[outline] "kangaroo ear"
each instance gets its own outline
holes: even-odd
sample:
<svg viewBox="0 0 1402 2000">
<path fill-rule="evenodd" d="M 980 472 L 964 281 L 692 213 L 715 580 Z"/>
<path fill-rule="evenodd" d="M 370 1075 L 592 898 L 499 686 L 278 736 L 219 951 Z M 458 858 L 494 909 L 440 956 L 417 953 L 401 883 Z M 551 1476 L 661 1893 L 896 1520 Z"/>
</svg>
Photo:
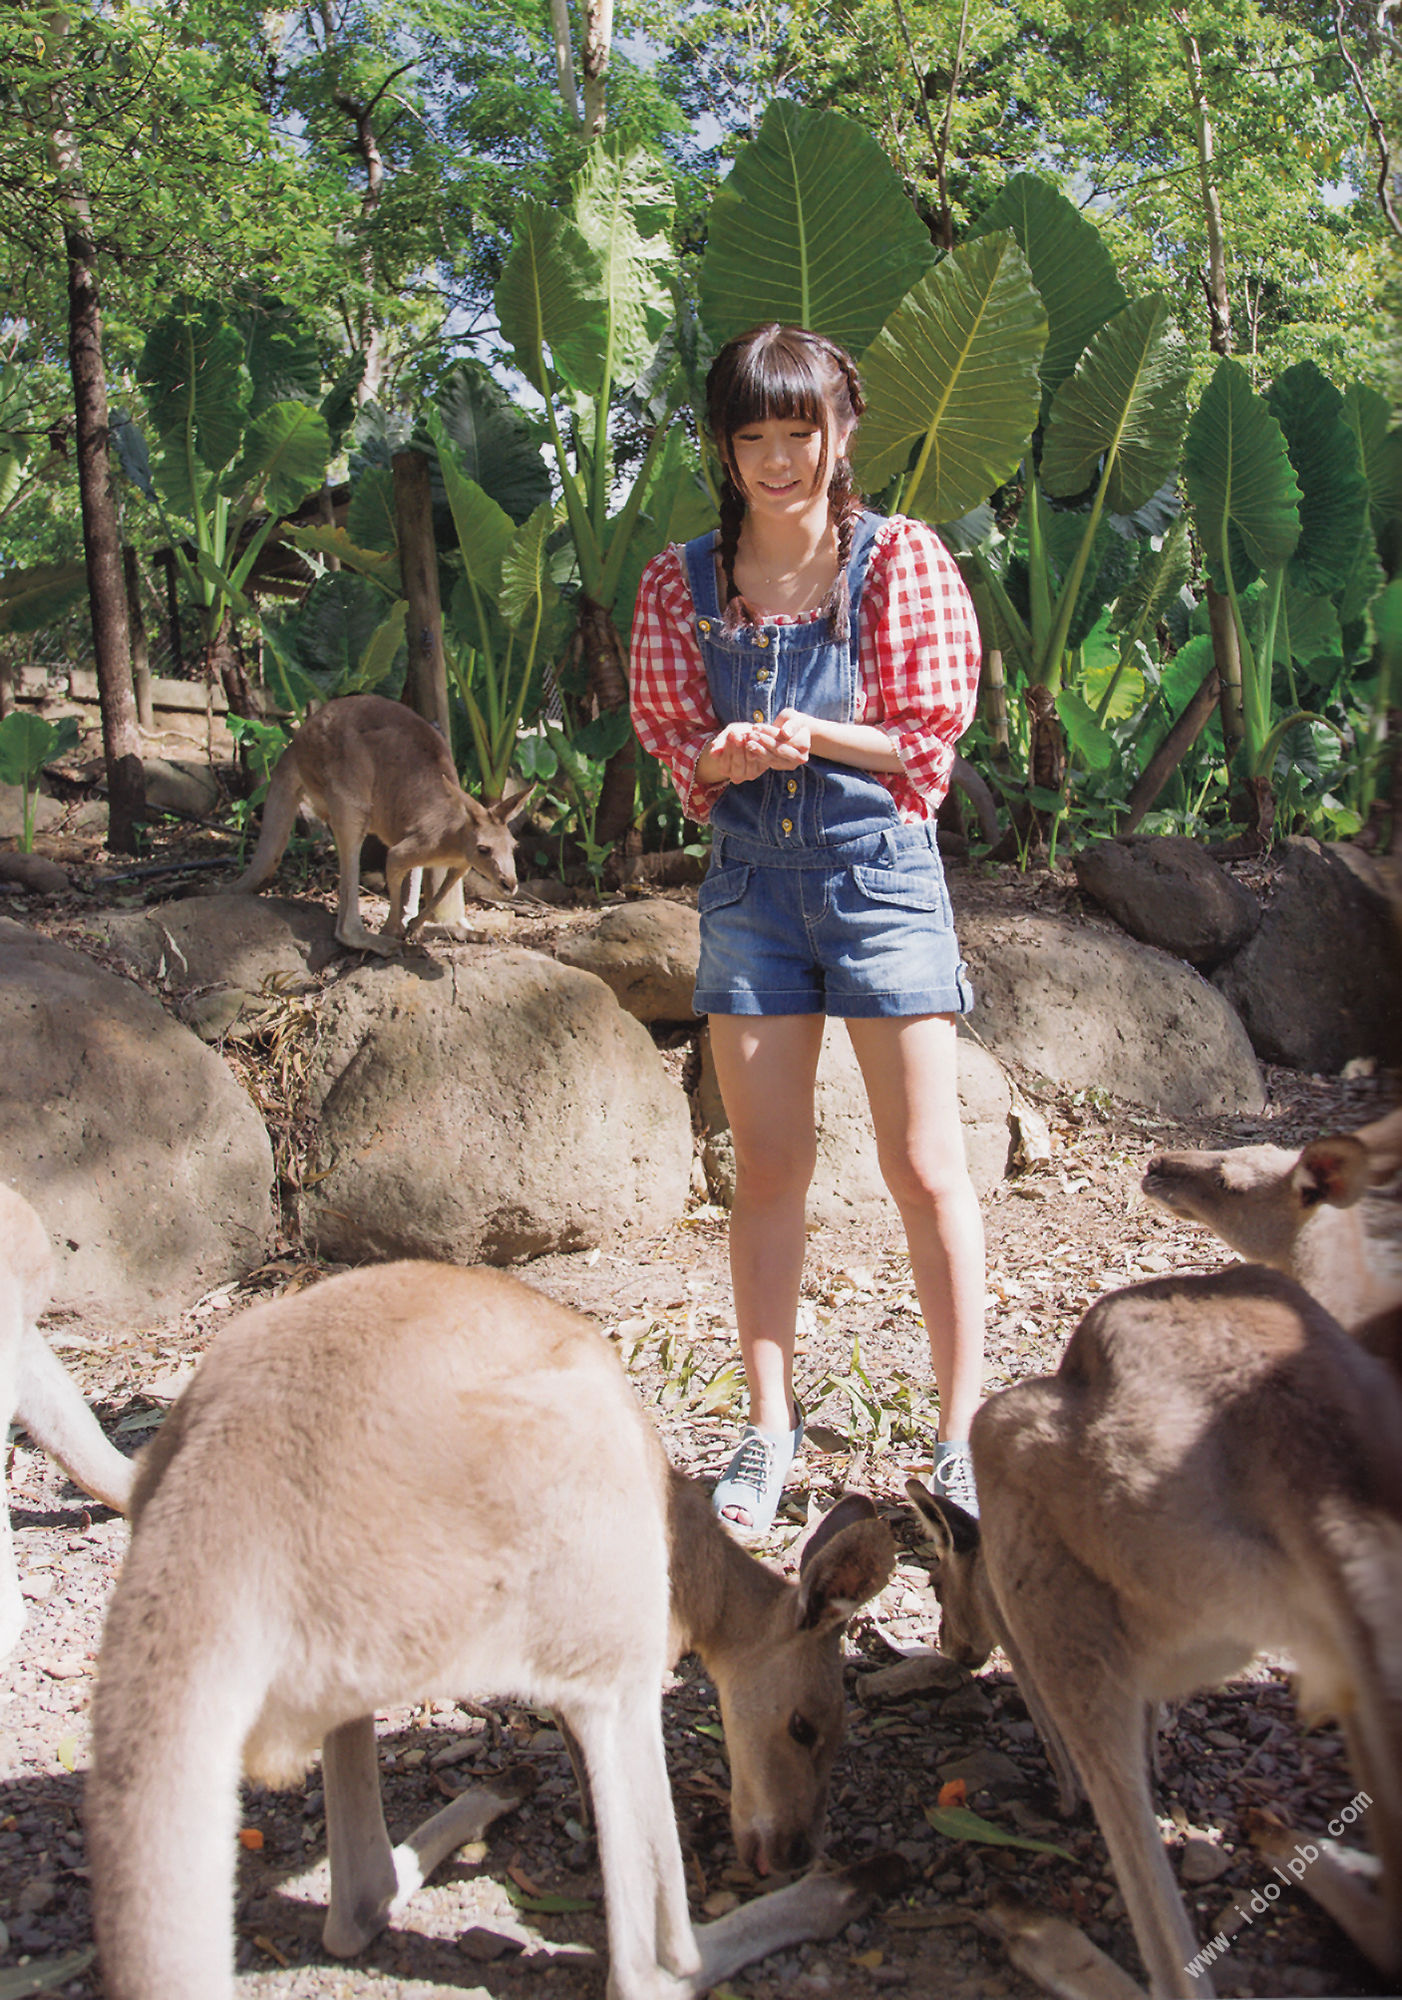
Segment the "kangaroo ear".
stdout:
<svg viewBox="0 0 1402 2000">
<path fill-rule="evenodd" d="M 540 788 L 538 784 L 533 784 L 518 793 L 497 801 L 490 809 L 493 818 L 504 824 L 528 803 Z"/>
<path fill-rule="evenodd" d="M 933 1493 L 919 1480 L 913 1478 L 906 1481 L 905 1491 L 911 1506 L 919 1520 L 940 1564 L 978 1549 L 980 1537 L 978 1521 L 954 1502 Z"/>
<path fill-rule="evenodd" d="M 796 1612 L 798 1630 L 834 1631 L 846 1624 L 858 1607 L 878 1594 L 892 1575 L 896 1558 L 895 1542 L 884 1522 L 876 1518 L 874 1507 L 868 1514 L 846 1515 L 846 1523 L 826 1538 L 816 1534 L 802 1561 Z M 832 1512 L 842 1514 L 849 1504 L 845 1500 Z"/>
<path fill-rule="evenodd" d="M 1341 1207 L 1354 1205 L 1371 1185 L 1370 1161 L 1366 1148 L 1350 1135 L 1337 1135 L 1312 1141 L 1303 1149 L 1292 1174 L 1294 1185 L 1307 1209 L 1324 1202 Z"/>
</svg>

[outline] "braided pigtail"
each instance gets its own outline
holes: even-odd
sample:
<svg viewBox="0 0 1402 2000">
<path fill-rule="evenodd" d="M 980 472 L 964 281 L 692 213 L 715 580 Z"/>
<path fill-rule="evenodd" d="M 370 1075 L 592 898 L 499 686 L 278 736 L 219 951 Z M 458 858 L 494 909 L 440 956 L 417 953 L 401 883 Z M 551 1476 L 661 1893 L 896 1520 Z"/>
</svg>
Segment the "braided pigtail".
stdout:
<svg viewBox="0 0 1402 2000">
<path fill-rule="evenodd" d="M 850 590 L 848 576 L 853 536 L 863 511 L 862 497 L 855 487 L 850 463 L 844 455 L 836 464 L 828 488 L 828 508 L 837 546 L 837 573 L 826 604 L 831 635 L 835 640 L 846 640 L 850 635 Z"/>
<path fill-rule="evenodd" d="M 745 514 L 745 500 L 728 469 L 724 477 L 720 501 L 720 531 L 719 550 L 724 583 L 723 612 L 725 629 L 735 631 L 746 615 L 746 609 L 734 578 L 734 567 L 738 552 L 739 537 Z"/>
</svg>

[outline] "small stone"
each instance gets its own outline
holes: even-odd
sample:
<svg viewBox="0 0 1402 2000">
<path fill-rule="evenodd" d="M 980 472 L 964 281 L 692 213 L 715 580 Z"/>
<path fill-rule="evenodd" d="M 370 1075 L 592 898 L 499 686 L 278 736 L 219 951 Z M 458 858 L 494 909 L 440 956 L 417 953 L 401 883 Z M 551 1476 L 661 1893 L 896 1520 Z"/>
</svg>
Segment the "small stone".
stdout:
<svg viewBox="0 0 1402 2000">
<path fill-rule="evenodd" d="M 997 1790 L 1010 1787 L 1021 1789 L 1025 1787 L 1026 1781 L 1019 1766 L 1003 1753 L 985 1748 L 980 1748 L 968 1754 L 940 1765 L 939 1774 L 942 1784 L 962 1779 L 970 1795 L 984 1789 Z"/>
<path fill-rule="evenodd" d="M 21 1889 L 16 1900 L 18 1910 L 25 1915 L 36 1915 L 52 1907 L 56 1899 L 57 1891 L 55 1883 L 47 1878 L 36 1878 L 25 1884 Z"/>
<path fill-rule="evenodd" d="M 982 1687 L 976 1682 L 971 1682 L 950 1695 L 941 1705 L 940 1714 L 942 1721 L 975 1723 L 989 1721 L 993 1714 L 992 1704 Z"/>
<path fill-rule="evenodd" d="M 7 881 L 40 896 L 60 895 L 69 891 L 72 885 L 67 871 L 47 857 L 34 853 L 7 852 L 0 855 L 0 881 Z"/>
<path fill-rule="evenodd" d="M 1217 1844 L 1203 1838 L 1190 1838 L 1183 1846 L 1180 1862 L 1180 1877 L 1185 1885 L 1200 1886 L 1219 1879 L 1232 1865 L 1233 1857 Z"/>
<path fill-rule="evenodd" d="M 526 1940 L 519 1935 L 498 1931 L 486 1926 L 476 1925 L 459 1934 L 457 1946 L 476 1962 L 489 1963 L 507 1956 L 524 1952 Z"/>
</svg>

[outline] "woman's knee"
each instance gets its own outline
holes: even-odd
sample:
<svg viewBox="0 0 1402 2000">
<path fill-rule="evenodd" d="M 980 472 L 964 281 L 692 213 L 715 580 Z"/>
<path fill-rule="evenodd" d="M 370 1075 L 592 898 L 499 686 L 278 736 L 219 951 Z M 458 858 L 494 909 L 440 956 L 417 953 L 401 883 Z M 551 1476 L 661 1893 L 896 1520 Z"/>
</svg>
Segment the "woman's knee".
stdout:
<svg viewBox="0 0 1402 2000">
<path fill-rule="evenodd" d="M 764 1202 L 806 1193 L 816 1166 L 816 1135 L 762 1134 L 743 1140 L 732 1133 L 735 1163 L 737 1195 L 751 1202 Z"/>
<path fill-rule="evenodd" d="M 976 1206 L 976 1198 L 961 1149 L 957 1156 L 917 1158 L 908 1155 L 880 1157 L 880 1167 L 885 1185 L 901 1211 L 917 1210 L 936 1218 L 957 1213 L 971 1204 Z"/>
</svg>

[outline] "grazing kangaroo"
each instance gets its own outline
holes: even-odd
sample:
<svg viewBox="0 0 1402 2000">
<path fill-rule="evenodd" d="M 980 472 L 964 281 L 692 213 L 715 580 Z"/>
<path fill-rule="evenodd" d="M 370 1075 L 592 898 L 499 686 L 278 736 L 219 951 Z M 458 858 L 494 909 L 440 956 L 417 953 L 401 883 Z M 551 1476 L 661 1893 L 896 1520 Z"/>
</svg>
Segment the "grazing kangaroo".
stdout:
<svg viewBox="0 0 1402 2000">
<path fill-rule="evenodd" d="M 510 896 L 518 887 L 509 821 L 530 796 L 530 789 L 485 807 L 461 788 L 447 746 L 432 725 L 404 704 L 361 693 L 334 699 L 304 722 L 275 767 L 265 801 L 260 835 L 250 867 L 222 893 L 252 893 L 271 879 L 289 839 L 303 799 L 330 826 L 336 843 L 340 870 L 335 937 L 346 947 L 391 955 L 404 940 L 404 901 L 411 871 L 422 868 L 447 871 L 407 930 L 411 940 L 458 881 L 472 871 Z M 359 872 L 361 844 L 372 833 L 387 846 L 385 872 L 391 907 L 385 930 L 377 936 L 366 930 L 359 911 Z"/>
<path fill-rule="evenodd" d="M 1297 1152 L 1266 1144 L 1221 1151 L 1162 1152 L 1151 1160 L 1142 1181 L 1143 1191 L 1173 1213 L 1208 1225 L 1232 1248 L 1297 1280 L 1350 1332 L 1402 1303 L 1402 1287 L 1379 1270 L 1357 1204 L 1370 1185 L 1383 1185 L 1402 1167 L 1402 1112 L 1402 1108 L 1349 1134 L 1331 1135 L 1313 1141 Z"/>
<path fill-rule="evenodd" d="M 1352 1934 L 1389 1977 L 1402 1970 L 1402 1385 L 1295 1284 L 1260 1266 L 1234 1266 L 1212 1274 L 1158 1279 L 1108 1295 L 1079 1322 L 1055 1375 L 1026 1380 L 987 1401 L 970 1431 L 982 1515 L 977 1521 L 912 1481 L 906 1489 L 934 1541 L 942 1650 L 973 1667 L 1001 1644 L 1050 1755 L 1068 1812 L 1083 1785 L 1097 1816 L 1155 1996 L 1210 1995 L 1208 1977 L 1189 1968 L 1198 1951 L 1153 1817 L 1146 1764 L 1157 1704 L 1236 1673 L 1263 1648 L 1292 1656 L 1303 1711 L 1339 1717 L 1356 1780 L 1372 1801 L 1365 1820 L 1382 1867 L 1380 1897 L 1357 1891 Z"/>
<path fill-rule="evenodd" d="M 128 1511 L 135 1466 L 109 1442 L 69 1374 L 47 1346 L 35 1323 L 49 1301 L 52 1287 L 52 1256 L 47 1235 L 32 1205 L 14 1190 L 0 1183 L 0 1435 L 16 1419 L 84 1491 L 120 1512 Z M 25 1621 L 6 1504 L 0 1511 L 0 1661 L 14 1649 Z"/>
<path fill-rule="evenodd" d="M 868 1499 L 849 1496 L 810 1539 L 796 1585 L 739 1549 L 712 1514 L 703 1490 L 675 1472 L 599 1329 L 497 1270 L 403 1263 L 349 1273 L 243 1315 L 218 1340 L 144 1457 L 136 1491 L 133 1542 L 108 1613 L 94 1712 L 94 1767 L 87 1797 L 97 1932 L 108 2000 L 228 2000 L 233 1991 L 232 1913 L 239 1772 L 287 1783 L 322 1749 L 332 1893 L 323 1941 L 337 1955 L 359 1951 L 439 1858 L 482 1831 L 481 1804 L 467 1793 L 395 1849 L 384 1827 L 375 1763 L 373 1710 L 439 1696 L 503 1693 L 552 1708 L 583 1757 L 599 1834 L 611 1958 L 610 2000 L 684 2000 L 780 1945 L 839 1929 L 871 1901 L 865 1876 L 815 1875 L 693 1933 L 663 1751 L 659 1695 L 667 1664 L 697 1650 L 718 1689 L 732 1771 L 732 1825 L 742 1857 L 761 1873 L 805 1866 L 820 1843 L 830 1771 L 843 1731 L 841 1629 L 891 1575 L 895 1546 Z"/>
</svg>

